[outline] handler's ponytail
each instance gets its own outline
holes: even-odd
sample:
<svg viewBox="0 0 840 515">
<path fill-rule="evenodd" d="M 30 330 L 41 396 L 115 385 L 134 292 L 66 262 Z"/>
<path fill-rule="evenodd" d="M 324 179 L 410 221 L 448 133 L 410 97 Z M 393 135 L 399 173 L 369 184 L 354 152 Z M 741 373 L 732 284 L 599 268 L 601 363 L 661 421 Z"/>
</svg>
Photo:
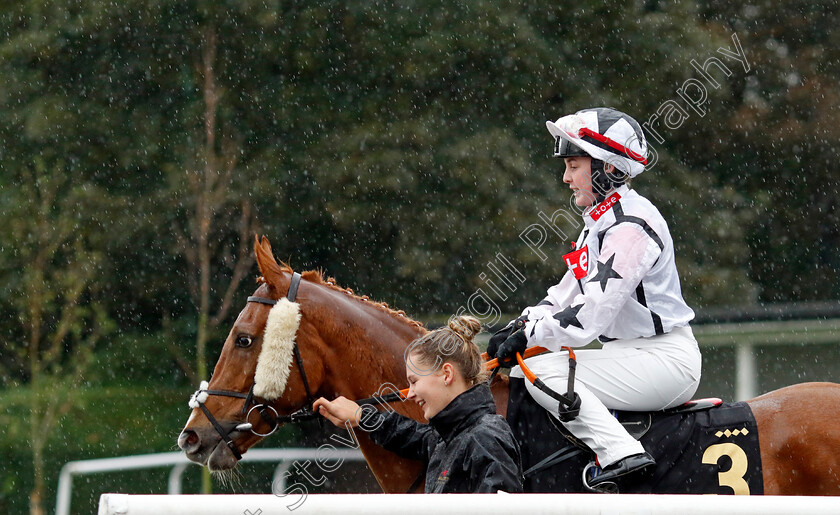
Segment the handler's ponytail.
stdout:
<svg viewBox="0 0 840 515">
<path fill-rule="evenodd" d="M 449 319 L 448 326 L 434 330 L 415 340 L 409 347 L 407 352 L 417 357 L 426 365 L 431 365 L 430 373 L 446 362 L 451 363 L 456 366 L 468 384 L 472 386 L 486 380 L 488 375 L 484 368 L 480 350 L 473 341 L 474 336 L 481 332 L 481 323 L 475 317 L 463 315 Z"/>
</svg>

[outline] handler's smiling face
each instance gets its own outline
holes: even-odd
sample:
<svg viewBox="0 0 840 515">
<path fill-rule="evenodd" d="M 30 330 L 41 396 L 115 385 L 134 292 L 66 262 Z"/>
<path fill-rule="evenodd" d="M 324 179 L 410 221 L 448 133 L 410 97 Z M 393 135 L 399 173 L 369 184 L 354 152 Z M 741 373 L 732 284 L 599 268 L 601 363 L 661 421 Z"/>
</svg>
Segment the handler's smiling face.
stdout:
<svg viewBox="0 0 840 515">
<path fill-rule="evenodd" d="M 451 397 L 449 389 L 445 384 L 445 373 L 442 366 L 432 370 L 432 366 L 424 363 L 418 354 L 412 353 L 406 363 L 406 372 L 409 388 L 407 399 L 416 402 L 422 408 L 424 417 L 428 420 L 436 415 L 450 403 Z M 427 366 L 431 370 L 424 370 Z"/>
</svg>

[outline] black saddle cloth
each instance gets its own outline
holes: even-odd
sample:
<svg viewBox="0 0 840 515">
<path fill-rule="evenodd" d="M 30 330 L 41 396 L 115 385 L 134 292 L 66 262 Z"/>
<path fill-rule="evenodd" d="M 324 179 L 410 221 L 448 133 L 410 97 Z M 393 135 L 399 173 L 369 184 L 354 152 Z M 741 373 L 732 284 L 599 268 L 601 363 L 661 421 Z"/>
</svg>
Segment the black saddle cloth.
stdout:
<svg viewBox="0 0 840 515">
<path fill-rule="evenodd" d="M 629 493 L 756 494 L 764 494 L 757 426 L 747 403 L 740 402 L 703 410 L 678 413 L 653 412 L 644 414 L 627 413 L 630 423 L 651 424 L 639 440 L 656 461 L 657 465 L 650 481 Z M 591 451 L 579 452 L 572 442 L 563 435 L 550 415 L 532 399 L 525 388 L 524 379 L 510 377 L 510 392 L 507 419 L 521 447 L 523 470 L 527 471 L 560 450 L 560 457 L 571 456 L 546 468 L 525 476 L 525 492 L 584 492 L 582 469 L 595 458 Z"/>
</svg>

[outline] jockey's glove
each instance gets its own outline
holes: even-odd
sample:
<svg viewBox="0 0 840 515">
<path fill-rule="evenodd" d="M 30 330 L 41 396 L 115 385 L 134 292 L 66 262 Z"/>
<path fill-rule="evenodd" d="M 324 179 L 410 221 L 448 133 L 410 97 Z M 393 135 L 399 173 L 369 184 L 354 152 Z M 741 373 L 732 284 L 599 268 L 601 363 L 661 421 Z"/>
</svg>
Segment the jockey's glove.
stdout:
<svg viewBox="0 0 840 515">
<path fill-rule="evenodd" d="M 491 337 L 487 348 L 487 352 L 490 358 L 496 358 L 499 347 L 510 335 L 513 330 L 513 321 L 505 327 L 495 332 Z"/>
<path fill-rule="evenodd" d="M 518 329 L 523 328 L 527 318 L 523 315 L 511 321 L 503 328 L 494 333 L 491 337 L 487 348 L 487 352 L 490 358 L 496 358 L 500 345 L 508 339 L 512 332 Z"/>
<path fill-rule="evenodd" d="M 500 345 L 496 356 L 498 360 L 500 367 L 509 368 L 517 364 L 516 359 L 516 353 L 523 354 L 527 346 L 527 338 L 524 330 L 516 330 Z"/>
</svg>

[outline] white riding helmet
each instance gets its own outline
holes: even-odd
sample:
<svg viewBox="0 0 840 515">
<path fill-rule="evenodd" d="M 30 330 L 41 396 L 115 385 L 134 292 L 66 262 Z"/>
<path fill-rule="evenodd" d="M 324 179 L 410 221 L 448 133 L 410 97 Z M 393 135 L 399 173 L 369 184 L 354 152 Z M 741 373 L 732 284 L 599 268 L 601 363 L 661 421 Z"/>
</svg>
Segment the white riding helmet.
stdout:
<svg viewBox="0 0 840 515">
<path fill-rule="evenodd" d="M 547 121 L 546 126 L 555 139 L 554 157 L 588 156 L 613 165 L 624 172 L 631 178 L 643 172 L 647 163 L 648 148 L 641 126 L 630 116 L 611 108 L 598 107 L 581 110 L 574 114 L 561 117 L 555 122 Z"/>
</svg>

